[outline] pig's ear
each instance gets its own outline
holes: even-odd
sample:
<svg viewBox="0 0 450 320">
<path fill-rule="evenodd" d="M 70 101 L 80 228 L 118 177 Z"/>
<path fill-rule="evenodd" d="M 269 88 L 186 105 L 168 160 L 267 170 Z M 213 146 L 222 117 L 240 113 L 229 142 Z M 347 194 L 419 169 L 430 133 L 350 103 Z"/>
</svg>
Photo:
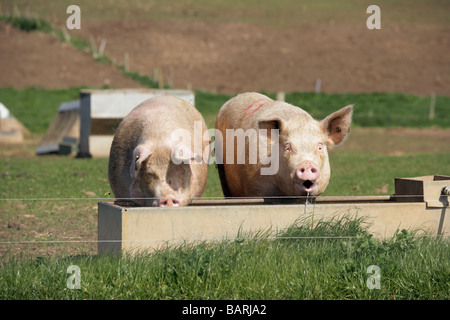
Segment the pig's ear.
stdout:
<svg viewBox="0 0 450 320">
<path fill-rule="evenodd" d="M 259 129 L 265 129 L 269 130 L 274 129 L 278 129 L 281 131 L 284 126 L 284 122 L 283 120 L 278 118 L 273 118 L 275 119 L 259 119 L 258 121 L 258 125 Z"/>
<path fill-rule="evenodd" d="M 320 123 L 324 132 L 326 132 L 328 137 L 327 142 L 331 145 L 338 145 L 342 143 L 345 139 L 350 131 L 350 127 L 352 119 L 353 105 L 349 105 L 331 114 L 321 121 Z"/>
<path fill-rule="evenodd" d="M 192 152 L 190 148 L 184 144 L 180 143 L 176 145 L 176 146 L 172 148 L 171 159 L 173 163 L 178 165 L 182 163 L 187 164 L 191 163 L 191 160 L 193 160 L 197 163 L 201 163 L 202 161 L 202 156 L 197 153 Z"/>
<path fill-rule="evenodd" d="M 141 146 L 139 146 L 134 149 L 132 158 L 132 162 L 130 168 L 130 177 L 135 178 L 143 163 L 152 153 L 148 148 Z"/>
<path fill-rule="evenodd" d="M 273 118 L 275 119 L 268 119 L 270 120 L 262 119 L 258 120 L 258 128 L 267 130 L 266 132 L 268 141 L 272 140 L 271 139 L 271 130 L 274 129 L 278 129 L 280 134 L 282 132 L 285 126 L 285 124 L 283 120 L 278 118 Z"/>
</svg>

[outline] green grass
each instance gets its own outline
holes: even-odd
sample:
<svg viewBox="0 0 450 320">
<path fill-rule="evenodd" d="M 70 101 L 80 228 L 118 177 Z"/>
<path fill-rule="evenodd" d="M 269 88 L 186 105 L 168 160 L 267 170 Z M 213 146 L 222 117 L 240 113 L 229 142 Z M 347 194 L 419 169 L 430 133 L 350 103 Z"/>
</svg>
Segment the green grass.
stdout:
<svg viewBox="0 0 450 320">
<path fill-rule="evenodd" d="M 36 17 L 14 16 L 0 16 L 0 21 L 6 21 L 10 23 L 15 27 L 22 30 L 27 32 L 36 31 L 51 32 L 52 28 L 50 23 L 44 19 Z"/>
<path fill-rule="evenodd" d="M 85 191 L 95 192 L 97 196 L 101 196 L 111 191 L 107 179 L 108 163 L 108 159 L 78 159 L 70 157 L 48 156 L 34 157 L 0 158 L 0 174 L 4 174 L 0 178 L 2 182 L 0 188 L 1 198 L 86 198 Z"/>
<path fill-rule="evenodd" d="M 297 92 L 286 95 L 286 101 L 302 108 L 307 111 L 315 118 L 320 119 L 348 104 L 355 104 L 352 126 L 361 127 L 431 127 L 450 128 L 450 115 L 447 110 L 450 103 L 450 97 L 440 96 L 436 97 L 435 114 L 435 120 L 428 120 L 430 97 L 397 93 L 330 94 L 301 93 Z M 53 90 L 37 88 L 18 89 L 10 88 L 0 88 L 0 100 L 12 113 L 20 121 L 33 133 L 45 133 L 56 114 L 60 103 L 79 99 L 79 88 L 59 89 Z M 197 109 L 202 113 L 209 128 L 213 128 L 218 110 L 231 96 L 223 94 L 215 94 L 203 91 L 195 91 Z M 133 73 L 132 77 L 151 87 L 155 85 L 150 78 Z M 270 97 L 274 97 L 274 93 L 267 93 Z"/>
<path fill-rule="evenodd" d="M 450 115 L 448 111 L 450 103 L 450 97 L 442 96 L 436 97 L 435 106 L 435 116 L 434 120 L 429 120 L 429 109 L 431 101 L 431 97 L 414 95 L 399 93 L 372 93 L 350 94 L 328 94 L 304 93 L 297 92 L 286 95 L 286 101 L 300 107 L 308 112 L 314 117 L 318 119 L 322 119 L 331 113 L 349 104 L 354 104 L 354 109 L 352 125 L 364 127 L 426 127 L 435 126 L 445 128 L 450 127 Z"/>
<path fill-rule="evenodd" d="M 48 90 L 37 88 L 18 89 L 10 88 L 0 88 L 0 100 L 10 111 L 17 119 L 23 123 L 25 127 L 33 133 L 45 133 L 48 129 L 50 124 L 58 111 L 59 105 L 63 102 L 71 101 L 79 99 L 79 88 L 65 89 Z"/>
<path fill-rule="evenodd" d="M 112 200 L 110 187 L 107 178 L 107 159 L 92 159 L 92 160 L 53 156 L 38 157 L 0 158 L 0 231 L 8 234 L 8 238 L 0 237 L 1 240 L 18 241 L 56 241 L 95 240 L 97 229 L 97 204 L 99 199 Z M 33 248 L 21 245 L 15 248 L 10 246 L 0 245 L 0 255 L 5 254 L 10 257 L 20 252 L 36 256 Z M 48 251 L 47 255 L 55 254 L 55 250 L 59 250 L 58 246 L 45 246 L 39 250 Z M 84 245 L 75 244 L 75 250 L 83 250 Z"/>
<path fill-rule="evenodd" d="M 383 154 L 360 152 L 340 152 L 338 149 L 330 153 L 330 162 L 332 173 L 329 185 L 323 194 L 324 196 L 347 195 L 362 196 L 366 195 L 387 194 L 395 194 L 394 178 L 398 177 L 413 177 L 438 174 L 450 174 L 450 153 L 428 154 L 414 153 L 406 154 L 402 156 L 390 156 Z M 377 189 L 381 189 L 387 185 L 386 191 L 377 191 Z"/>
<path fill-rule="evenodd" d="M 111 192 L 107 178 L 107 169 L 108 159 L 78 159 L 70 157 L 52 156 L 41 156 L 37 157 L 26 157 L 0 158 L 0 194 L 2 199 L 17 198 L 87 198 L 86 191 L 95 192 L 94 198 L 101 198 L 110 199 L 109 192 Z M 373 195 L 376 189 L 388 184 L 390 188 L 383 194 L 392 194 L 394 190 L 393 182 L 395 177 L 408 177 L 439 173 L 447 175 L 450 171 L 450 154 L 446 153 L 438 154 L 407 154 L 403 156 L 388 156 L 374 153 L 340 152 L 336 150 L 329 154 L 332 170 L 332 177 L 329 185 L 324 195 L 330 196 L 345 195 Z M 210 165 L 208 184 L 204 194 L 205 197 L 222 197 L 219 178 L 214 164 Z"/>
<path fill-rule="evenodd" d="M 375 239 L 365 230 L 364 221 L 349 216 L 339 220 L 334 219 L 318 221 L 314 227 L 307 224 L 295 225 L 276 236 L 290 239 L 271 239 L 264 232 L 256 238 L 242 238 L 235 241 L 222 241 L 191 246 L 183 245 L 161 250 L 151 255 L 143 252 L 134 256 L 94 256 L 60 257 L 32 259 L 25 258 L 15 261 L 3 261 L 0 270 L 0 299 L 214 299 L 417 299 L 449 299 L 450 274 L 448 265 L 450 256 L 449 243 L 435 238 L 419 237 L 405 230 L 397 233 L 393 238 L 382 241 Z M 70 275 L 66 271 L 72 264 L 80 267 L 80 289 L 67 289 L 67 281 Z M 368 289 L 367 282 L 371 274 L 366 270 L 373 265 L 380 267 L 380 289 Z M 307 238 L 318 234 L 331 237 L 346 235 L 347 239 L 313 239 Z"/>
</svg>

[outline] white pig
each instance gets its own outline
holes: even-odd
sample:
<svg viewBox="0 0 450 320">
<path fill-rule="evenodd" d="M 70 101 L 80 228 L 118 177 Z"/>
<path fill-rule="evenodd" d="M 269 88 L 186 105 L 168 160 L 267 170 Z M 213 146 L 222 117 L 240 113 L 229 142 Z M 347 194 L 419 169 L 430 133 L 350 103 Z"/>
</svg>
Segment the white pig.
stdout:
<svg viewBox="0 0 450 320">
<path fill-rule="evenodd" d="M 251 92 L 240 94 L 226 102 L 219 111 L 216 121 L 216 128 L 222 135 L 223 139 L 216 139 L 215 146 L 216 154 L 222 152 L 223 164 L 217 164 L 224 194 L 227 197 L 246 197 L 259 196 L 263 197 L 278 196 L 304 196 L 308 194 L 312 196 L 320 195 L 328 185 L 330 177 L 330 168 L 327 150 L 327 145 L 340 145 L 347 136 L 350 129 L 353 105 L 347 106 L 333 113 L 320 121 L 315 120 L 306 111 L 287 103 L 273 100 L 262 94 Z M 232 135 L 240 130 L 246 135 L 245 144 L 239 146 L 238 139 Z M 238 154 L 240 148 L 245 148 L 245 163 L 239 163 Z M 258 159 L 252 163 L 251 159 L 251 154 L 258 154 Z M 265 159 L 260 153 L 267 154 Z"/>
<path fill-rule="evenodd" d="M 200 197 L 205 189 L 208 173 L 208 161 L 202 161 L 202 154 L 209 154 L 209 145 L 207 140 L 196 144 L 193 139 L 195 126 L 200 127 L 202 135 L 207 129 L 205 122 L 200 113 L 189 103 L 179 98 L 171 96 L 159 96 L 144 101 L 132 110 L 121 122 L 116 132 L 111 146 L 109 162 L 109 179 L 111 188 L 116 198 L 125 199 L 130 199 L 140 206 L 146 206 L 175 207 L 188 205 L 193 197 Z M 186 132 L 186 137 L 181 138 L 174 132 Z M 195 144 L 198 150 L 193 149 Z M 182 139 L 187 138 L 187 142 Z"/>
</svg>

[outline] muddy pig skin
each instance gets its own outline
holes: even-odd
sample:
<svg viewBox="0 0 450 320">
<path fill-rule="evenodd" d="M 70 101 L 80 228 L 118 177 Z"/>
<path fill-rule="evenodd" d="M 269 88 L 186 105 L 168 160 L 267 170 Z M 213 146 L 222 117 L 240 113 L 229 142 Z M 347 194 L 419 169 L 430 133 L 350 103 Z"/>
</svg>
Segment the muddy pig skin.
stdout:
<svg viewBox="0 0 450 320">
<path fill-rule="evenodd" d="M 320 195 L 328 185 L 330 177 L 330 167 L 327 150 L 327 146 L 335 146 L 341 144 L 347 136 L 350 129 L 353 105 L 347 106 L 333 113 L 320 121 L 315 120 L 305 111 L 297 107 L 284 102 L 275 101 L 259 93 L 250 92 L 240 94 L 226 102 L 219 111 L 216 121 L 216 132 L 222 133 L 222 139 L 215 139 L 215 153 L 222 152 L 223 164 L 217 163 L 223 191 L 226 197 L 250 197 L 291 196 Z M 246 150 L 240 154 L 245 156 L 245 161 L 239 162 L 238 155 L 240 147 Z M 239 146 L 238 135 L 239 130 L 245 134 Z M 251 162 L 251 154 L 257 154 L 257 160 Z"/>
<path fill-rule="evenodd" d="M 111 146 L 109 162 L 109 179 L 112 190 L 116 199 L 130 199 L 140 206 L 146 206 L 175 207 L 188 205 L 194 197 L 201 197 L 206 185 L 208 173 L 208 159 L 203 162 L 203 154 L 209 154 L 209 141 L 202 141 L 202 135 L 207 129 L 204 119 L 198 111 L 190 104 L 181 99 L 171 96 L 159 96 L 144 101 L 132 110 L 121 122 L 116 132 Z M 196 127 L 199 131 L 200 142 L 194 143 L 194 133 Z"/>
</svg>

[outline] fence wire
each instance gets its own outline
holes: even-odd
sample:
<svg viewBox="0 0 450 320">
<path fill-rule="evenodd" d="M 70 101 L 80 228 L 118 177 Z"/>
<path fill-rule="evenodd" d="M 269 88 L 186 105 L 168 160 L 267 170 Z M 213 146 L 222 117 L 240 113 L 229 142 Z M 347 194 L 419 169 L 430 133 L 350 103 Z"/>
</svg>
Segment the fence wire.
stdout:
<svg viewBox="0 0 450 320">
<path fill-rule="evenodd" d="M 345 197 L 346 198 L 354 198 L 355 201 L 358 201 L 358 198 L 374 198 L 375 201 L 377 197 L 389 197 L 395 200 L 397 198 L 416 198 L 421 197 L 422 199 L 425 195 L 421 194 L 399 195 L 389 195 L 376 195 L 354 196 L 281 196 L 259 197 L 225 197 L 227 198 L 219 197 L 192 197 L 187 199 L 194 200 L 225 200 L 223 201 L 232 200 L 250 200 L 273 199 L 286 199 L 293 200 L 314 199 L 318 199 L 319 201 L 324 197 L 328 199 L 339 198 Z M 128 201 L 132 202 L 134 200 L 159 200 L 160 198 L 145 197 L 139 198 L 136 197 L 132 198 L 125 198 L 103 197 L 59 197 L 57 198 L 0 198 L 0 201 L 61 201 L 84 200 L 109 201 Z M 440 195 L 446 196 L 450 196 L 450 194 L 442 194 Z M 450 188 L 450 186 L 443 188 L 445 189 Z"/>
<path fill-rule="evenodd" d="M 251 241 L 274 240 L 297 240 L 328 239 L 352 239 L 361 238 L 361 236 L 315 236 L 283 237 L 274 236 L 276 237 L 252 237 L 244 238 L 240 237 L 219 239 L 215 238 L 193 238 L 187 239 L 183 238 L 167 240 L 168 239 L 157 239 L 149 240 L 138 239 L 134 240 L 130 239 L 126 240 L 38 240 L 16 241 L 0 241 L 0 245 L 48 244 L 58 244 L 117 243 L 147 243 L 151 242 L 164 243 L 176 243 L 189 241 L 191 242 L 214 241 L 221 241 L 226 240 L 233 241 L 242 240 Z M 201 197 L 189 198 L 192 200 L 215 200 L 228 201 L 262 200 L 266 199 L 287 200 L 304 200 L 306 203 L 285 203 L 287 204 L 304 205 L 305 209 L 309 206 L 315 207 L 318 201 L 320 203 L 321 196 L 310 196 L 273 196 L 265 198 L 261 197 L 231 197 L 227 198 L 217 197 Z M 69 198 L 60 197 L 62 198 L 0 198 L 0 201 L 6 202 L 7 201 L 78 201 L 82 200 L 91 201 L 107 201 L 111 202 L 118 201 L 133 202 L 133 200 L 155 200 L 160 198 L 122 198 L 118 199 L 109 197 L 95 197 L 89 198 L 85 197 L 81 198 L 77 197 Z M 373 198 L 375 202 L 377 197 L 388 197 L 393 200 L 397 198 L 423 198 L 423 194 L 411 195 L 387 195 L 365 196 L 345 196 L 346 198 L 353 199 L 356 203 L 359 198 Z M 417 237 L 443 237 L 442 233 L 435 235 L 414 235 Z M 328 202 L 335 198 L 342 198 L 342 196 L 326 196 Z M 446 191 L 450 186 L 443 188 L 442 196 L 447 196 L 444 192 L 444 188 Z"/>
<path fill-rule="evenodd" d="M 133 240 L 77 240 L 63 240 L 41 241 L 38 240 L 34 241 L 0 241 L 0 245 L 27 244 L 72 244 L 95 243 L 160 243 L 183 243 L 188 241 L 191 242 L 207 242 L 229 241 L 233 242 L 238 241 L 264 241 L 271 240 L 269 241 L 278 240 L 304 240 L 327 239 L 337 239 L 341 240 L 346 239 L 360 239 L 365 238 L 360 236 L 301 236 L 299 237 L 265 237 L 257 238 L 259 237 L 239 238 L 226 238 L 222 239 L 212 238 L 177 239 L 165 240 L 160 240 L 156 239 L 150 240 L 143 239 Z M 439 238 L 444 236 L 442 235 L 414 235 L 414 237 L 423 238 Z"/>
</svg>

